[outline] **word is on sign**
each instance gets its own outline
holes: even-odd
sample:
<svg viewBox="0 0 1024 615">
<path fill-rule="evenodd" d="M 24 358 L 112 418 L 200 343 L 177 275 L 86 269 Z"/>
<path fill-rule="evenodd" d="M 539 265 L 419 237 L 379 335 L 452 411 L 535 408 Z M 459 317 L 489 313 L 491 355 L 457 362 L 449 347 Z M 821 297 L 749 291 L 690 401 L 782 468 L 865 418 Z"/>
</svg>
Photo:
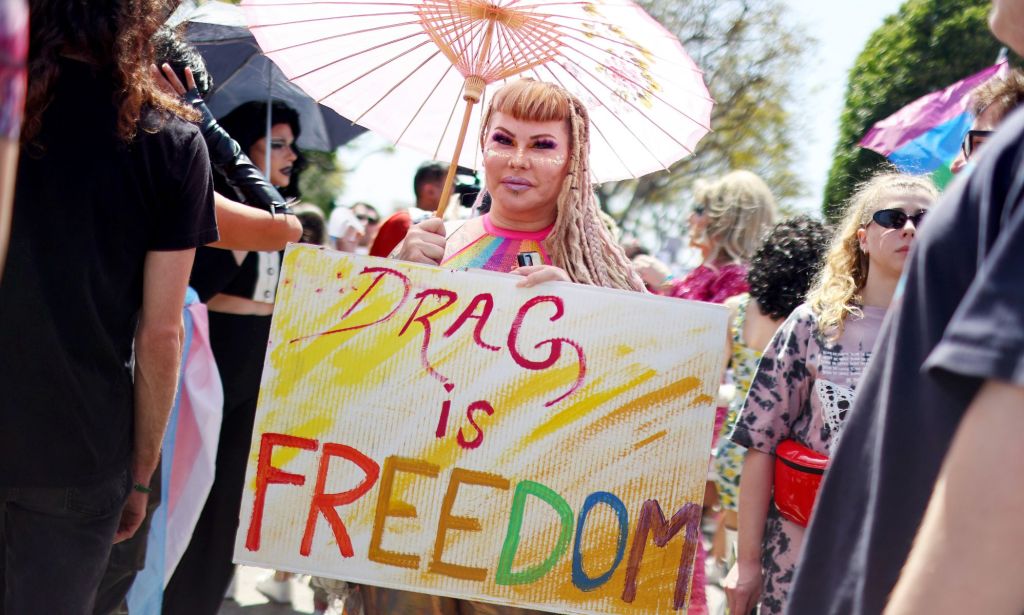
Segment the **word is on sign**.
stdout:
<svg viewBox="0 0 1024 615">
<path fill-rule="evenodd" d="M 286 254 L 259 399 L 235 553 L 238 562 L 393 588 L 565 613 L 670 613 L 682 611 L 688 602 L 727 316 L 722 307 L 571 284 L 553 283 L 520 290 L 514 276 L 477 271 L 461 272 L 334 252 L 307 246 L 291 246 Z"/>
</svg>

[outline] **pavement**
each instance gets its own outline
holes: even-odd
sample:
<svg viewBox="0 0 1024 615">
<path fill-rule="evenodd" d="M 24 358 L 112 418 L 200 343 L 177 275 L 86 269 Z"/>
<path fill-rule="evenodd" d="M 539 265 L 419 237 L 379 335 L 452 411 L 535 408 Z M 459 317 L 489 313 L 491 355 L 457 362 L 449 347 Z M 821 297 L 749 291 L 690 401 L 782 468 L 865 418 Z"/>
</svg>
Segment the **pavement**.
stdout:
<svg viewBox="0 0 1024 615">
<path fill-rule="evenodd" d="M 309 587 L 306 576 L 294 578 L 289 581 L 292 589 L 292 600 L 290 604 L 273 603 L 256 589 L 257 583 L 273 573 L 265 569 L 239 565 L 236 570 L 234 599 L 225 598 L 217 615 L 289 615 L 313 613 L 313 592 Z"/>
<path fill-rule="evenodd" d="M 292 615 L 313 613 L 313 594 L 305 577 L 293 578 L 290 582 L 292 590 L 292 600 L 290 604 L 273 603 L 256 589 L 256 585 L 264 578 L 272 574 L 270 570 L 246 566 L 238 566 L 235 581 L 235 600 L 225 598 L 218 615 Z M 724 594 L 718 586 L 710 584 L 707 588 L 707 595 L 709 606 L 709 615 L 725 615 L 725 601 Z"/>
</svg>

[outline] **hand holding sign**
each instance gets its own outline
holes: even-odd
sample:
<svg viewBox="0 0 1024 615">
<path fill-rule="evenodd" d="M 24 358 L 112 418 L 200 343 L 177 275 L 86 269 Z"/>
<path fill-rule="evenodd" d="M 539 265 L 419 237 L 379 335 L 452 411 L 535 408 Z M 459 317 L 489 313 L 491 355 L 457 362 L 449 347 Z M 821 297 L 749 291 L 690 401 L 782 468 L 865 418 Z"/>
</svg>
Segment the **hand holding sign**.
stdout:
<svg viewBox="0 0 1024 615">
<path fill-rule="evenodd" d="M 521 288 L 529 288 L 548 281 L 554 281 L 571 282 L 569 276 L 563 269 L 549 265 L 536 265 L 515 268 L 512 272 L 515 275 L 523 276 L 525 278 L 516 284 Z"/>
<path fill-rule="evenodd" d="M 669 613 L 685 607 L 688 600 L 704 482 L 727 311 L 721 307 L 578 285 L 542 285 L 523 289 L 507 274 L 460 272 L 293 246 L 287 252 L 258 407 L 235 560 L 380 586 L 534 608 L 581 613 Z M 539 273 L 559 279 L 558 269 L 524 267 L 525 281 Z"/>
<path fill-rule="evenodd" d="M 431 217 L 411 227 L 399 248 L 397 258 L 403 261 L 434 265 L 438 265 L 444 256 L 446 241 L 446 233 L 443 219 Z"/>
</svg>

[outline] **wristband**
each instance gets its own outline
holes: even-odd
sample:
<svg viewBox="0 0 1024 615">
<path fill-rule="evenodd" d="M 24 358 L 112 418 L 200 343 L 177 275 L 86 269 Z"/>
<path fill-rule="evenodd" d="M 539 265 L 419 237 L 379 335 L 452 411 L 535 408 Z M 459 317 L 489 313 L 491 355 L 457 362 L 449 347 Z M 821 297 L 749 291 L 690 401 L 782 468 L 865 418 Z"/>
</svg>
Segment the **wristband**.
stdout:
<svg viewBox="0 0 1024 615">
<path fill-rule="evenodd" d="M 152 493 L 152 489 L 137 482 L 133 484 L 132 489 L 137 492 L 148 494 Z"/>
</svg>

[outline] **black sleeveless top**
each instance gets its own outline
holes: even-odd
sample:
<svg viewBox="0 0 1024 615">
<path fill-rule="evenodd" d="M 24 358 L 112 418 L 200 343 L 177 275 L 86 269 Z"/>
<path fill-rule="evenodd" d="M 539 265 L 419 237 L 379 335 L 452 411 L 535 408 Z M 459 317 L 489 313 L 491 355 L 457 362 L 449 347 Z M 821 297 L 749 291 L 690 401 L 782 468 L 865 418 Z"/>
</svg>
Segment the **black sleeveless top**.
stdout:
<svg viewBox="0 0 1024 615">
<path fill-rule="evenodd" d="M 226 294 L 266 303 L 274 302 L 280 272 L 281 252 L 260 252 L 250 251 L 239 265 L 232 250 L 204 246 L 197 249 L 195 259 L 190 278 L 190 284 L 197 292 L 201 301 L 205 303 L 216 294 Z M 216 170 L 213 175 L 216 192 L 233 199 L 240 198 Z"/>
</svg>

